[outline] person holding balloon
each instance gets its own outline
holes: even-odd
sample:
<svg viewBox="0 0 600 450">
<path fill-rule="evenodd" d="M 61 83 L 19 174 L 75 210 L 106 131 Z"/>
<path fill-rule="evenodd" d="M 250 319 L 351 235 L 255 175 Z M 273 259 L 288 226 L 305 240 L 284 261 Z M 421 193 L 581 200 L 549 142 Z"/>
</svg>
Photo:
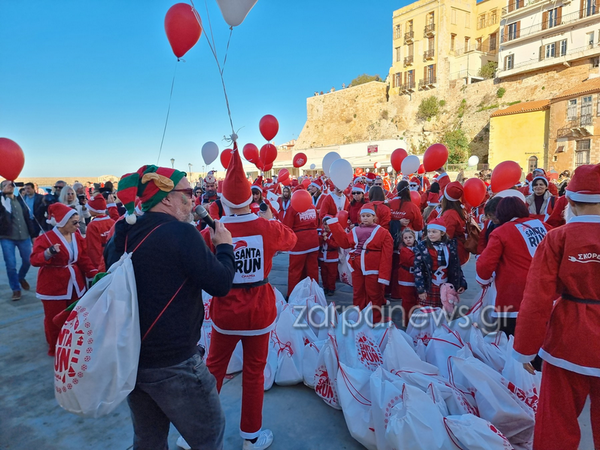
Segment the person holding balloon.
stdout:
<svg viewBox="0 0 600 450">
<path fill-rule="evenodd" d="M 334 217 L 340 211 L 348 209 L 349 203 L 348 198 L 344 194 L 342 190 L 335 186 L 333 192 L 331 192 L 325 196 L 319 209 L 319 219 L 321 220 L 327 215 Z"/>
<path fill-rule="evenodd" d="M 284 186 L 282 190 L 282 195 L 278 198 L 279 208 L 279 212 L 277 216 L 280 221 L 284 221 L 283 220 L 291 204 L 291 190 L 290 186 Z"/>
<path fill-rule="evenodd" d="M 347 233 L 339 222 L 337 218 L 329 219 L 328 224 L 335 240 L 340 248 L 351 249 L 349 256 L 349 262 L 352 273 L 353 299 L 353 304 L 363 310 L 370 302 L 373 306 L 373 323 L 379 323 L 382 318 L 382 308 L 385 303 L 385 286 L 390 285 L 392 266 L 393 240 L 389 232 L 376 223 L 377 218 L 374 204 L 366 203 L 360 210 L 361 224 Z"/>
<path fill-rule="evenodd" d="M 461 201 L 464 191 L 463 187 L 458 181 L 448 183 L 444 192 L 441 204 L 441 213 L 440 217 L 444 219 L 446 231 L 448 239 L 455 239 L 456 241 L 459 259 L 461 265 L 466 263 L 469 259 L 469 253 L 464 246 L 466 239 L 466 222 L 467 218 L 463 207 Z"/>
</svg>

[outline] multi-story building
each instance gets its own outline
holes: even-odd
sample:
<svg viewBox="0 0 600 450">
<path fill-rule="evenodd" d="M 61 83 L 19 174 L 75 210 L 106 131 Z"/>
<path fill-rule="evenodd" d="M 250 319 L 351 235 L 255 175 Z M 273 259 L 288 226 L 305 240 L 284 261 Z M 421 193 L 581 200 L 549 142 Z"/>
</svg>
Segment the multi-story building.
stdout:
<svg viewBox="0 0 600 450">
<path fill-rule="evenodd" d="M 551 157 L 548 165 L 557 171 L 572 170 L 582 164 L 595 164 L 600 162 L 600 75 L 577 84 L 573 87 L 561 93 L 550 101 L 550 115 L 549 152 Z"/>
<path fill-rule="evenodd" d="M 561 65 L 568 67 L 576 60 L 589 59 L 592 65 L 598 68 L 600 51 L 600 0 L 509 0 L 508 5 L 503 8 L 501 23 L 501 35 L 498 77 L 503 79 L 536 71 L 559 70 Z"/>
<path fill-rule="evenodd" d="M 496 61 L 499 38 L 499 26 L 502 7 L 506 0 L 484 0 L 478 3 L 474 0 L 420 0 L 394 12 L 393 19 L 393 63 L 390 71 L 391 87 L 392 93 L 399 94 L 434 88 L 440 84 L 448 85 L 451 80 L 464 79 L 469 83 L 471 78 L 478 77 L 480 68 L 489 61 Z"/>
</svg>

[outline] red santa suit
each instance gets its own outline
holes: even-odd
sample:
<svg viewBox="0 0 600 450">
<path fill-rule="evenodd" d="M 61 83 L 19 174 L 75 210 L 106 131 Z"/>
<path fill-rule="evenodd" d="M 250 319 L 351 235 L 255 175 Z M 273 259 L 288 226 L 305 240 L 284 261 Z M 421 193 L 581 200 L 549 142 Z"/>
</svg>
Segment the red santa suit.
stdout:
<svg viewBox="0 0 600 450">
<path fill-rule="evenodd" d="M 389 226 L 391 218 L 391 214 L 389 206 L 385 204 L 381 201 L 374 201 L 370 203 L 375 207 L 375 209 L 377 218 L 377 222 L 380 226 L 389 231 Z"/>
<path fill-rule="evenodd" d="M 562 196 L 557 199 L 552 212 L 549 217 L 546 221 L 547 224 L 555 228 L 563 225 L 566 223 L 564 215 L 566 208 L 568 204 L 568 200 L 566 196 Z"/>
<path fill-rule="evenodd" d="M 408 247 L 402 245 L 399 251 L 399 263 L 397 273 L 397 284 L 399 288 L 399 296 L 402 300 L 402 307 L 404 311 L 404 326 L 408 325 L 408 320 L 414 308 L 418 306 L 418 293 L 415 286 L 414 269 L 414 258 L 415 260 L 414 248 Z"/>
<path fill-rule="evenodd" d="M 441 216 L 444 220 L 446 225 L 447 233 L 449 239 L 455 238 L 457 242 L 457 247 L 460 264 L 465 264 L 469 259 L 470 253 L 466 251 L 464 246 L 466 239 L 465 235 L 466 231 L 466 224 L 465 220 L 461 218 L 457 211 L 453 209 L 447 209 Z"/>
<path fill-rule="evenodd" d="M 352 249 L 348 256 L 349 264 L 352 275 L 353 291 L 353 304 L 363 309 L 371 302 L 375 307 L 373 318 L 374 323 L 381 321 L 381 313 L 380 308 L 385 304 L 384 293 L 384 287 L 390 284 L 391 274 L 391 261 L 393 250 L 393 240 L 388 231 L 378 225 L 371 227 L 358 226 L 346 233 L 335 217 L 327 222 L 336 241 L 341 248 Z M 374 216 L 374 211 L 371 204 L 367 203 L 362 210 L 371 212 Z"/>
<path fill-rule="evenodd" d="M 86 235 L 87 253 L 94 266 L 101 272 L 105 272 L 106 270 L 103 255 L 105 245 L 108 241 L 110 232 L 115 222 L 113 219 L 104 213 L 106 211 L 107 205 L 104 199 L 101 195 L 97 195 L 88 202 L 88 209 L 97 215 L 93 217 L 86 230 Z"/>
<path fill-rule="evenodd" d="M 289 252 L 288 283 L 288 297 L 294 288 L 303 278 L 309 277 L 317 281 L 319 276 L 318 263 L 319 239 L 317 228 L 317 213 L 315 208 L 310 208 L 306 211 L 301 213 L 294 210 L 293 206 L 290 206 L 284 218 L 283 223 L 292 229 L 297 237 L 297 243 Z"/>
<path fill-rule="evenodd" d="M 279 211 L 277 216 L 280 221 L 284 221 L 283 220 L 288 210 L 291 205 L 291 197 L 286 200 L 282 197 L 279 197 L 278 199 L 279 207 L 280 205 Z"/>
<path fill-rule="evenodd" d="M 493 274 L 496 273 L 496 285 L 497 293 L 495 307 L 492 317 L 517 318 L 522 300 L 529 269 L 532 259 L 540 243 L 546 235 L 548 227 L 539 220 L 528 217 L 515 219 L 496 228 L 491 232 L 487 245 L 477 260 L 476 267 L 476 280 L 483 285 L 488 285 L 492 282 Z"/>
<path fill-rule="evenodd" d="M 348 217 L 351 224 L 358 225 L 360 222 L 360 209 L 367 203 L 363 200 L 364 201 L 357 201 L 353 203 L 349 203 L 347 209 L 348 213 Z"/>
<path fill-rule="evenodd" d="M 339 196 L 334 192 L 329 193 L 331 194 L 326 195 L 319 209 L 319 219 L 322 220 L 324 216 L 329 215 L 335 217 L 339 211 L 348 209 L 349 202 L 347 198 L 343 193 Z"/>
<path fill-rule="evenodd" d="M 336 286 L 335 283 L 337 278 L 338 272 L 339 253 L 338 252 L 339 248 L 331 232 L 327 232 L 323 230 L 320 235 L 320 240 L 319 263 L 321 270 L 321 275 L 324 290 L 335 291 Z"/>
<path fill-rule="evenodd" d="M 441 172 L 437 177 L 436 181 L 438 184 L 440 188 L 440 192 L 442 195 L 446 187 L 450 182 L 450 178 L 446 172 Z"/>
</svg>

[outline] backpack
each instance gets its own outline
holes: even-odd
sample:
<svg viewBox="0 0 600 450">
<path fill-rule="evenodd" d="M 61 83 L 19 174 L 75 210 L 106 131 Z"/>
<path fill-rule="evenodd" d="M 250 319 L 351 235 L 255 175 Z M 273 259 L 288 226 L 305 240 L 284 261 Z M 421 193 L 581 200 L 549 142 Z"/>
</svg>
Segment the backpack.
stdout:
<svg viewBox="0 0 600 450">
<path fill-rule="evenodd" d="M 481 230 L 471 215 L 468 215 L 466 223 L 466 232 L 467 236 L 464 245 L 465 250 L 471 253 L 476 255 L 478 246 L 479 238 Z"/>
</svg>

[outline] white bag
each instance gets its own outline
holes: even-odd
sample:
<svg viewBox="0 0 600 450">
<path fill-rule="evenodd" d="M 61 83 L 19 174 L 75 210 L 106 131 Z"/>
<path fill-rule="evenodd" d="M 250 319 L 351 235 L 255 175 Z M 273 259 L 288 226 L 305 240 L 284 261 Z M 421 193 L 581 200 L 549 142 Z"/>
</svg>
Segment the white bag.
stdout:
<svg viewBox="0 0 600 450">
<path fill-rule="evenodd" d="M 392 411 L 392 409 L 400 400 L 405 382 L 400 378 L 391 374 L 382 367 L 378 367 L 372 374 L 370 378 L 371 413 L 375 432 L 376 446 L 378 450 L 391 450 L 393 447 L 389 445 L 386 439 L 386 432 Z"/>
<path fill-rule="evenodd" d="M 277 371 L 275 377 L 275 382 L 279 385 L 292 385 L 297 384 L 303 381 L 302 362 L 303 353 L 305 344 L 303 339 L 304 333 L 310 330 L 301 330 L 293 327 L 296 320 L 296 318 L 290 305 L 287 305 L 280 315 L 275 328 L 271 334 L 271 343 L 277 354 Z"/>
<path fill-rule="evenodd" d="M 278 359 L 277 350 L 273 344 L 273 337 L 274 329 L 269 334 L 269 346 L 268 350 L 267 361 L 263 372 L 264 378 L 264 391 L 271 389 L 273 385 L 277 371 L 278 363 Z"/>
<path fill-rule="evenodd" d="M 348 261 L 348 257 L 349 249 L 343 249 L 341 247 L 338 251 L 339 257 L 338 266 L 338 270 L 340 281 L 352 287 L 352 271 L 350 270 L 350 266 Z"/>
<path fill-rule="evenodd" d="M 99 417 L 110 413 L 120 404 L 135 387 L 141 344 L 136 281 L 130 253 L 126 253 L 110 267 L 109 274 L 98 281 L 79 301 L 62 327 L 56 347 L 55 366 L 55 396 L 58 402 L 65 410 L 86 417 Z"/>
<path fill-rule="evenodd" d="M 485 339 L 479 328 L 471 327 L 469 340 L 471 349 L 475 357 L 480 360 L 493 369 L 500 373 L 505 365 L 506 354 L 504 349 L 502 349 L 495 343 Z M 494 338 L 501 341 L 501 336 L 503 332 L 494 333 Z"/>
<path fill-rule="evenodd" d="M 303 381 L 306 386 L 315 389 L 315 374 L 319 358 L 319 354 L 326 341 L 325 339 L 321 341 L 311 342 L 305 344 L 302 363 Z"/>
<path fill-rule="evenodd" d="M 533 375 L 526 371 L 521 363 L 514 359 L 512 355 L 514 342 L 514 337 L 510 336 L 506 349 L 505 358 L 506 363 L 502 371 L 502 375 L 509 383 L 508 388 L 527 404 L 535 414 L 537 411 L 541 382 L 542 373 L 538 371 Z"/>
<path fill-rule="evenodd" d="M 370 304 L 362 311 L 358 312 L 358 307 L 349 308 L 343 313 L 338 326 L 335 330 L 336 337 L 339 354 L 339 360 L 350 367 L 357 368 L 363 368 L 373 371 L 379 366 L 383 364 L 383 357 L 380 344 L 383 333 L 379 332 L 379 339 L 375 336 L 371 327 L 372 308 Z"/>
<path fill-rule="evenodd" d="M 512 450 L 513 448 L 508 440 L 493 424 L 483 419 L 471 414 L 465 414 L 463 415 L 451 415 L 444 418 L 444 424 L 449 435 L 454 444 L 461 450 Z"/>
<path fill-rule="evenodd" d="M 446 324 L 447 322 L 445 314 L 441 308 L 427 307 L 422 307 L 415 310 L 411 316 L 406 331 L 413 339 L 415 347 L 418 341 L 422 341 L 426 347 L 429 343 L 429 339 L 433 336 L 434 331 L 442 324 Z"/>
<path fill-rule="evenodd" d="M 335 336 L 329 336 L 319 353 L 319 357 L 315 373 L 314 384 L 316 394 L 324 400 L 326 404 L 336 409 L 341 409 L 338 399 L 337 384 L 337 379 L 339 363 L 337 352 L 337 344 L 335 340 Z"/>
<path fill-rule="evenodd" d="M 438 375 L 439 371 L 435 366 L 421 360 L 417 355 L 411 344 L 407 342 L 403 335 L 407 335 L 395 327 L 391 327 L 388 333 L 388 340 L 386 348 L 383 354 L 383 368 L 388 371 L 401 370 L 410 370 L 428 374 Z"/>
<path fill-rule="evenodd" d="M 370 379 L 372 372 L 362 368 L 351 368 L 340 362 L 337 380 L 337 389 L 339 397 L 339 402 L 342 409 L 347 426 L 351 436 L 368 449 L 377 450 L 373 419 L 371 412 Z"/>
<path fill-rule="evenodd" d="M 456 356 L 457 352 L 465 346 L 465 344 L 459 333 L 450 329 L 447 325 L 444 324 L 435 330 L 427 345 L 426 354 L 426 361 L 431 364 L 437 367 L 441 376 L 447 379 L 449 379 L 448 358 L 452 356 Z"/>
</svg>

